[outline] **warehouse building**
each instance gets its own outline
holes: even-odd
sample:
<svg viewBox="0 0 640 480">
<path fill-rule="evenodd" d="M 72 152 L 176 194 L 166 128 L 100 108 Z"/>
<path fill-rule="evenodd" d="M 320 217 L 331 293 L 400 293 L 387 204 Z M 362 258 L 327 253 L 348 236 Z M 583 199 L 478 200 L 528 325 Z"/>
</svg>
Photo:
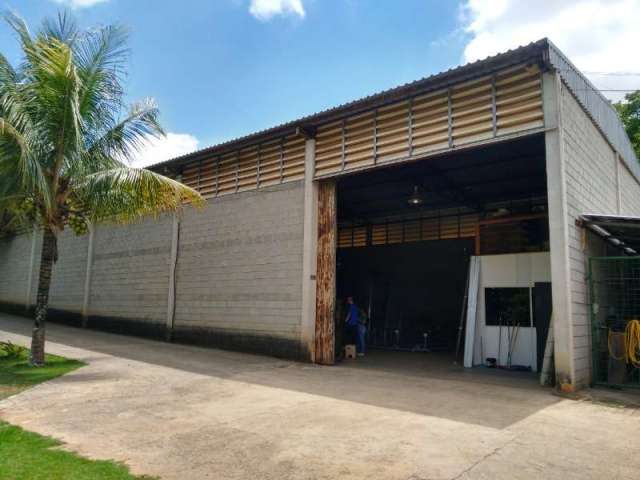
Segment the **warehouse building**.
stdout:
<svg viewBox="0 0 640 480">
<path fill-rule="evenodd" d="M 344 298 L 352 295 L 369 316 L 368 344 L 384 352 L 409 351 L 441 358 L 459 349 L 466 366 L 493 363 L 539 370 L 552 357 L 557 381 L 572 389 L 592 381 L 592 342 L 586 274 L 588 259 L 594 255 L 635 253 L 633 248 L 596 225 L 601 216 L 640 216 L 640 167 L 613 107 L 552 43 L 545 39 L 523 47 L 151 167 L 199 190 L 209 201 L 203 211 L 187 207 L 182 214 L 123 227 L 98 225 L 82 238 L 65 231 L 59 243 L 60 259 L 55 267 L 50 301 L 53 317 L 92 327 L 332 364 L 340 357 L 340 327 Z M 40 237 L 35 234 L 15 237 L 0 244 L 0 300 L 5 308 L 21 309 L 34 303 Z"/>
</svg>

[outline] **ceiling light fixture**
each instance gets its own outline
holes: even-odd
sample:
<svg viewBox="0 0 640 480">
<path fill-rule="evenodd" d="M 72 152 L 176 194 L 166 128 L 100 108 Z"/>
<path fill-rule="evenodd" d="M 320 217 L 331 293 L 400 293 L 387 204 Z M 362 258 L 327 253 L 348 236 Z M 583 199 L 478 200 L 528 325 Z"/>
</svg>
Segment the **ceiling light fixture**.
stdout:
<svg viewBox="0 0 640 480">
<path fill-rule="evenodd" d="M 419 187 L 416 185 L 414 185 L 414 190 L 410 197 L 407 200 L 408 204 L 412 206 L 416 206 L 420 205 L 424 203 L 424 199 L 422 195 L 419 190 Z"/>
</svg>

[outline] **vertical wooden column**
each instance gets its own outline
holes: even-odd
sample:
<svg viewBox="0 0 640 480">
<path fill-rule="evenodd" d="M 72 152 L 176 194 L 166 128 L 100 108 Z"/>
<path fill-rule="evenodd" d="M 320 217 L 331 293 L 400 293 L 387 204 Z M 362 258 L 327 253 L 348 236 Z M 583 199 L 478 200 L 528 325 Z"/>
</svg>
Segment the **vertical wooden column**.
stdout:
<svg viewBox="0 0 640 480">
<path fill-rule="evenodd" d="M 318 193 L 318 212 L 317 273 L 315 345 L 315 362 L 320 364 L 331 365 L 335 363 L 335 326 L 336 276 L 337 213 L 336 194 L 336 185 L 334 181 L 320 182 Z"/>
</svg>

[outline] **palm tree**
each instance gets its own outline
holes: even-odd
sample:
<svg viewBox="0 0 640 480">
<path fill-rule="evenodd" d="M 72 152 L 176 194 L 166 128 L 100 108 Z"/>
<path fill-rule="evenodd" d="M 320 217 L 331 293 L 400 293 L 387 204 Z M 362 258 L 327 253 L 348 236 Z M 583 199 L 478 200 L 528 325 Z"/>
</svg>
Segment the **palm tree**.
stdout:
<svg viewBox="0 0 640 480">
<path fill-rule="evenodd" d="M 118 26 L 108 26 L 82 31 L 67 14 L 59 14 L 56 20 L 46 20 L 38 32 L 32 35 L 24 21 L 14 13 L 7 13 L 4 18 L 17 35 L 23 54 L 22 62 L 15 68 L 0 53 L 0 219 L 7 216 L 40 226 L 43 235 L 31 353 L 31 364 L 44 365 L 45 323 L 53 264 L 57 261 L 57 238 L 64 228 L 70 227 L 80 234 L 86 231 L 88 223 L 106 222 L 127 223 L 146 215 L 178 210 L 185 201 L 200 206 L 203 201 L 197 192 L 176 181 L 147 170 L 129 167 L 128 161 L 136 151 L 143 147 L 147 138 L 164 134 L 158 120 L 159 111 L 151 99 L 135 104 L 126 111 L 122 83 L 127 55 L 125 30 Z"/>
</svg>

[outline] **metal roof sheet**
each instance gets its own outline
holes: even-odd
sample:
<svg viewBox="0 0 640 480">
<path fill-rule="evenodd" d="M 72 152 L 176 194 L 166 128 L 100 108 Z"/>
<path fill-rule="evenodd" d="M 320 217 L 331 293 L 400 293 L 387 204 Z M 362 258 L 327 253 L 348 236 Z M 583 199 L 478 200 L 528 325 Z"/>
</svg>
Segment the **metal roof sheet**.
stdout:
<svg viewBox="0 0 640 480">
<path fill-rule="evenodd" d="M 589 228 L 608 242 L 624 251 L 627 255 L 637 255 L 640 250 L 640 217 L 594 214 L 582 214 L 579 218 L 579 223 Z"/>
</svg>

